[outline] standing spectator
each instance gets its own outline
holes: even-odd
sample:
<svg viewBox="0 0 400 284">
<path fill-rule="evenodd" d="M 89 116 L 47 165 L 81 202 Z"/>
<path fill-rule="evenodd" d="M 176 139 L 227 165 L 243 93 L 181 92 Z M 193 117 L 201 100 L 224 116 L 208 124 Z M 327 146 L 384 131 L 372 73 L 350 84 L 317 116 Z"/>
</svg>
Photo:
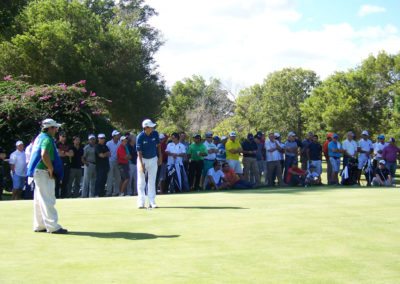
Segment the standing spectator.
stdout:
<svg viewBox="0 0 400 284">
<path fill-rule="evenodd" d="M 327 166 L 327 178 L 328 184 L 330 184 L 332 183 L 331 179 L 332 175 L 332 169 L 330 161 L 329 156 L 328 146 L 331 141 L 332 141 L 332 137 L 333 133 L 328 133 L 326 139 L 326 140 L 323 145 L 323 151 Z"/>
<path fill-rule="evenodd" d="M 243 174 L 243 170 L 241 164 L 239 160 L 240 154 L 242 151 L 241 145 L 240 145 L 239 141 L 236 141 L 236 132 L 231 132 L 229 136 L 229 140 L 227 142 L 225 146 L 226 150 L 226 156 L 228 165 L 229 164 L 230 168 L 234 170 L 235 173 L 239 175 L 240 178 Z"/>
<path fill-rule="evenodd" d="M 127 144 L 128 143 L 128 139 L 125 135 L 120 138 L 120 145 L 117 150 L 117 160 L 120 172 L 121 179 L 119 192 L 119 196 L 124 196 L 129 182 L 129 170 L 130 172 L 129 165 L 129 161 L 131 157 Z"/>
<path fill-rule="evenodd" d="M 382 158 L 383 149 L 389 144 L 387 143 L 385 143 L 385 136 L 382 134 L 380 134 L 377 138 L 378 141 L 377 142 L 373 144 L 373 152 L 374 158 L 373 163 L 373 167 L 375 170 L 378 166 L 378 162 L 383 159 Z"/>
<path fill-rule="evenodd" d="M 359 140 L 358 145 L 357 151 L 360 153 L 358 159 L 358 184 L 360 184 L 360 182 L 362 170 L 367 164 L 370 158 L 370 156 L 373 152 L 373 145 L 371 141 L 370 139 L 369 141 L 369 135 L 368 131 L 364 130 L 361 135 L 362 138 Z"/>
<path fill-rule="evenodd" d="M 34 207 L 33 230 L 36 232 L 46 232 L 57 234 L 65 234 L 69 232 L 58 224 L 58 215 L 55 206 L 56 201 L 55 192 L 55 177 L 57 176 L 62 179 L 63 173 L 63 164 L 58 154 L 56 145 L 54 141 L 54 137 L 61 125 L 52 119 L 45 119 L 42 123 L 42 132 L 36 137 L 32 151 L 31 159 L 29 163 L 27 172 L 28 176 L 33 177 L 35 183 L 34 202 Z"/>
<path fill-rule="evenodd" d="M 82 176 L 82 163 L 83 149 L 81 146 L 81 141 L 79 137 L 74 135 L 73 140 L 73 145 L 71 149 L 74 153 L 72 158 L 71 159 L 70 170 L 70 174 L 67 193 L 67 197 L 78 197 L 80 193 L 80 188 Z"/>
<path fill-rule="evenodd" d="M 313 139 L 314 135 L 312 132 L 308 132 L 307 137 L 302 141 L 301 148 L 300 158 L 301 162 L 301 169 L 305 171 L 308 170 L 309 162 L 308 156 L 307 154 L 309 145 L 310 145 Z"/>
<path fill-rule="evenodd" d="M 385 160 L 380 160 L 379 163 L 379 165 L 375 171 L 375 175 L 372 181 L 372 184 L 375 186 L 392 186 L 392 177 L 390 172 L 385 166 Z"/>
<path fill-rule="evenodd" d="M 9 162 L 11 170 L 13 187 L 12 192 L 12 199 L 17 200 L 21 199 L 22 193 L 25 183 L 26 172 L 27 168 L 26 159 L 24 148 L 24 145 L 22 141 L 16 141 L 16 150 L 10 156 Z"/>
<path fill-rule="evenodd" d="M 133 195 L 137 195 L 137 160 L 136 139 L 136 135 L 130 135 L 129 137 L 127 147 L 131 158 L 129 161 L 129 177 L 130 177 L 127 190 L 127 194 L 131 196 Z"/>
<path fill-rule="evenodd" d="M 263 173 L 265 177 L 265 183 L 267 183 L 267 178 L 265 172 L 266 172 L 265 165 L 265 158 L 264 160 L 265 152 L 265 147 L 263 142 L 262 141 L 262 134 L 258 133 L 254 138 L 254 140 L 257 146 L 256 158 L 257 164 L 258 169 L 260 178 L 260 184 L 261 182 L 261 177 Z"/>
<path fill-rule="evenodd" d="M 322 175 L 322 147 L 318 140 L 319 139 L 318 135 L 313 135 L 313 138 L 307 149 L 307 158 L 311 167 L 311 165 L 314 167 L 315 171 L 318 175 Z"/>
<path fill-rule="evenodd" d="M 98 134 L 98 143 L 95 147 L 96 165 L 96 175 L 95 190 L 94 197 L 104 196 L 105 192 L 105 187 L 108 173 L 110 169 L 110 165 L 109 160 L 111 153 L 107 145 L 106 146 L 105 138 L 106 138 L 105 134 L 101 133 L 102 134 Z"/>
<path fill-rule="evenodd" d="M 160 133 L 159 136 L 161 153 L 163 158 L 162 159 L 161 165 L 158 166 L 157 175 L 157 183 L 159 190 L 161 194 L 166 192 L 167 184 L 166 185 L 167 173 L 167 156 L 165 153 L 168 143 L 168 138 L 166 134 Z"/>
<path fill-rule="evenodd" d="M 27 177 L 26 176 L 25 183 L 25 189 L 24 189 L 22 194 L 24 199 L 28 199 L 33 200 L 34 186 L 33 178 Z M 34 141 L 34 139 L 32 139 L 29 145 L 25 148 L 26 164 L 27 165 L 28 165 L 31 157 L 32 148 Z"/>
<path fill-rule="evenodd" d="M 296 141 L 296 134 L 293 132 L 289 132 L 288 137 L 288 139 L 285 144 L 285 163 L 284 180 L 286 180 L 287 173 L 289 168 L 295 162 L 297 162 L 298 154 L 298 144 Z"/>
<path fill-rule="evenodd" d="M 222 136 L 220 142 L 217 146 L 218 152 L 216 156 L 217 160 L 221 162 L 225 162 L 226 160 L 226 152 L 225 145 L 227 141 L 227 137 L 226 136 Z"/>
<path fill-rule="evenodd" d="M 159 136 L 158 132 L 154 130 L 155 124 L 149 119 L 147 119 L 142 122 L 143 131 L 137 136 L 136 148 L 138 153 L 138 160 L 137 164 L 138 170 L 138 185 L 137 183 L 138 195 L 137 204 L 139 209 L 145 208 L 145 202 L 146 172 L 148 178 L 147 182 L 149 205 L 150 208 L 158 208 L 155 202 L 156 192 L 156 179 L 158 166 L 161 165 L 163 158 L 161 151 Z"/>
<path fill-rule="evenodd" d="M 90 134 L 88 138 L 88 144 L 83 148 L 83 152 L 82 161 L 84 165 L 84 171 L 83 186 L 82 193 L 81 197 L 85 198 L 90 197 L 95 197 L 95 193 L 96 171 L 96 138 L 94 134 Z"/>
<path fill-rule="evenodd" d="M 6 157 L 6 154 L 3 148 L 1 146 L 0 149 L 0 200 L 2 200 L 3 192 L 5 186 L 4 177 L 5 179 L 4 170 L 4 161 Z"/>
<path fill-rule="evenodd" d="M 337 134 L 333 134 L 332 139 L 328 146 L 329 157 L 332 169 L 331 184 L 334 185 L 338 185 L 339 183 L 338 179 L 338 175 L 340 168 L 340 159 L 342 155 L 343 151 L 343 150 L 339 141 L 338 140 L 339 136 Z"/>
<path fill-rule="evenodd" d="M 274 186 L 275 177 L 277 177 L 279 185 L 281 186 L 283 185 L 282 176 L 282 169 L 281 160 L 280 162 L 281 156 L 280 151 L 282 150 L 281 146 L 278 140 L 275 139 L 275 134 L 270 132 L 269 136 L 269 140 L 266 140 L 265 145 L 266 150 L 267 170 L 268 182 L 268 186 Z"/>
<path fill-rule="evenodd" d="M 357 144 L 355 140 L 354 139 L 354 133 L 350 131 L 347 134 L 347 139 L 343 141 L 342 145 L 343 147 L 344 152 L 343 153 L 343 169 L 346 167 L 350 158 L 356 158 L 357 156 Z"/>
<path fill-rule="evenodd" d="M 281 149 L 277 152 L 279 152 L 279 159 L 281 166 L 281 176 L 283 176 L 283 171 L 285 166 L 284 161 L 285 163 L 285 142 L 284 144 L 281 140 L 281 136 L 280 133 L 276 132 L 275 134 L 274 132 L 275 141 L 277 141 Z M 278 174 L 274 173 L 273 174 L 274 177 Z M 267 158 L 267 155 L 266 156 Z"/>
<path fill-rule="evenodd" d="M 115 196 L 119 195 L 119 191 L 121 180 L 120 170 L 119 169 L 117 159 L 117 150 L 120 145 L 120 134 L 121 133 L 116 130 L 115 129 L 112 133 L 112 139 L 107 142 L 106 145 L 110 151 L 111 155 L 109 158 L 109 170 L 107 178 L 107 188 L 106 195 L 109 196 Z"/>
<path fill-rule="evenodd" d="M 68 197 L 68 186 L 70 171 L 71 158 L 73 157 L 73 152 L 71 148 L 67 143 L 67 137 L 66 133 L 62 131 L 62 132 L 59 133 L 59 140 L 57 144 L 58 153 L 63 163 L 63 169 L 64 175 L 62 180 L 60 180 L 57 176 L 56 181 L 56 197 L 59 197 L 64 198 Z"/>
<path fill-rule="evenodd" d="M 186 139 L 187 137 L 185 132 L 181 132 L 180 135 L 180 143 L 185 146 L 185 154 L 186 154 L 188 149 L 190 144 Z M 183 163 L 186 173 L 190 172 L 189 171 L 189 160 L 187 155 L 185 155 L 183 158 Z"/>
<path fill-rule="evenodd" d="M 213 141 L 213 133 L 208 131 L 205 135 L 206 141 L 203 143 L 207 150 L 208 155 L 204 157 L 204 162 L 200 185 L 201 186 L 205 189 L 207 184 L 207 174 L 209 169 L 213 167 L 213 164 L 216 159 L 216 155 L 218 152 L 217 146 Z"/>
<path fill-rule="evenodd" d="M 174 132 L 171 136 L 172 142 L 168 144 L 165 153 L 167 157 L 168 177 L 168 183 L 169 187 L 168 188 L 169 192 L 173 192 L 177 191 L 180 192 L 189 190 L 189 185 L 187 176 L 183 164 L 183 159 L 186 155 L 186 147 L 179 142 L 179 134 Z"/>
<path fill-rule="evenodd" d="M 200 190 L 200 179 L 204 164 L 204 157 L 208 155 L 207 150 L 205 146 L 201 141 L 201 135 L 197 133 L 194 137 L 194 141 L 189 147 L 187 153 L 190 159 L 189 168 L 189 184 L 192 190 Z"/>
<path fill-rule="evenodd" d="M 257 143 L 254 141 L 254 137 L 253 134 L 249 133 L 246 140 L 241 144 L 243 156 L 243 163 L 244 179 L 251 183 L 255 183 L 254 182 L 251 177 L 255 177 L 255 182 L 256 186 L 260 186 L 260 176 L 256 157 L 258 149 Z"/>
<path fill-rule="evenodd" d="M 397 147 L 395 143 L 396 143 L 394 138 L 390 138 L 389 143 L 383 150 L 382 154 L 382 158 L 386 161 L 386 167 L 389 169 L 392 180 L 393 186 L 395 182 L 395 177 L 397 166 L 397 159 L 398 155 L 400 152 L 400 148 Z"/>
</svg>

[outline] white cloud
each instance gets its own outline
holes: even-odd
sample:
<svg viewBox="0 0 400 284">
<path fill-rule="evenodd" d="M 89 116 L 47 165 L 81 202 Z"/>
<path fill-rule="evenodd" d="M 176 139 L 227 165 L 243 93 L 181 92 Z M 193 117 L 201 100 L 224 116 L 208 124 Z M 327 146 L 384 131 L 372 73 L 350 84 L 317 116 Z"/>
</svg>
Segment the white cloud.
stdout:
<svg viewBox="0 0 400 284">
<path fill-rule="evenodd" d="M 386 8 L 379 6 L 371 5 L 365 4 L 367 5 L 362 5 L 359 10 L 358 14 L 361 18 L 362 17 L 372 14 L 377 13 L 381 13 L 386 12 Z"/>
<path fill-rule="evenodd" d="M 201 75 L 207 78 L 214 77 L 220 79 L 234 91 L 242 87 L 262 82 L 268 73 L 287 67 L 300 67 L 314 70 L 323 78 L 338 70 L 343 70 L 353 67 L 370 54 L 384 50 L 396 54 L 400 45 L 400 37 L 395 26 L 378 26 L 356 29 L 348 23 L 341 23 L 333 25 L 327 25 L 310 30 L 295 30 L 291 27 L 303 19 L 301 14 L 297 12 L 294 2 L 290 0 L 263 1 L 259 0 L 208 0 L 198 1 L 168 0 L 147 0 L 148 4 L 159 10 L 159 16 L 153 18 L 152 23 L 162 31 L 166 42 L 155 57 L 169 86 L 176 81 L 195 74 Z"/>
</svg>

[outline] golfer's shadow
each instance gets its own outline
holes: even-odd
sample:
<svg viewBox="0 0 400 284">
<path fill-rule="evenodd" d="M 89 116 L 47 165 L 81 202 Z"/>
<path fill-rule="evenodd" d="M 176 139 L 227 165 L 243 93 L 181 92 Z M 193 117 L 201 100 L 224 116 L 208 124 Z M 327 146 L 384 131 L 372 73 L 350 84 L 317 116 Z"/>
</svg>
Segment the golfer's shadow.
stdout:
<svg viewBox="0 0 400 284">
<path fill-rule="evenodd" d="M 228 209 L 228 210 L 231 209 L 235 210 L 236 209 L 250 209 L 248 208 L 241 207 L 227 206 L 160 206 L 161 209 L 200 209 L 209 210 Z"/>
<path fill-rule="evenodd" d="M 117 239 L 138 240 L 144 240 L 162 238 L 176 238 L 181 236 L 179 235 L 157 235 L 146 233 L 123 232 L 83 232 L 73 231 L 68 233 L 70 235 L 82 236 L 86 236 L 98 238 L 111 239 Z"/>
</svg>

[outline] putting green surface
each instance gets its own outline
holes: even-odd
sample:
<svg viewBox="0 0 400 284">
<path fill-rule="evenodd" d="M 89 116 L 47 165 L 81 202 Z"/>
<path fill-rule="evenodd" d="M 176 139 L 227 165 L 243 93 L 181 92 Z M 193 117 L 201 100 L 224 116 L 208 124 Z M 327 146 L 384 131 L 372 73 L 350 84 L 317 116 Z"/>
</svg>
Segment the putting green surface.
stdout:
<svg viewBox="0 0 400 284">
<path fill-rule="evenodd" d="M 159 210 L 139 210 L 135 208 L 136 198 L 114 198 L 58 200 L 57 205 L 61 224 L 72 232 L 67 235 L 56 235 L 32 232 L 32 201 L 0 202 L 0 264 L 0 283 L 334 283 L 399 283 L 400 275 L 400 189 L 353 188 L 349 189 L 313 188 L 308 190 L 295 189 L 239 191 L 157 196 Z"/>
</svg>

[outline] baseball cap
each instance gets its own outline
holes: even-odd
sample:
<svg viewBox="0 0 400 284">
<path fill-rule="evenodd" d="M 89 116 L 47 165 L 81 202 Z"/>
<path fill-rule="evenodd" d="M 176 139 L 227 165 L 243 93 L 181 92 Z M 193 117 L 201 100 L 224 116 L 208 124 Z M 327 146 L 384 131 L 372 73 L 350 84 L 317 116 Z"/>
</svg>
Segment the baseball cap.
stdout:
<svg viewBox="0 0 400 284">
<path fill-rule="evenodd" d="M 226 140 L 228 138 L 226 136 L 222 136 L 221 139 L 222 140 Z"/>
<path fill-rule="evenodd" d="M 212 138 L 213 133 L 211 132 L 206 132 L 205 135 L 206 138 Z"/>
<path fill-rule="evenodd" d="M 276 132 L 274 134 L 275 139 L 276 138 L 277 138 L 281 137 L 280 133 Z"/>
<path fill-rule="evenodd" d="M 360 134 L 365 135 L 369 136 L 369 135 L 368 131 L 364 130 L 365 131 L 361 131 L 363 132 Z"/>
<path fill-rule="evenodd" d="M 106 138 L 105 134 L 101 133 L 97 135 L 99 136 L 98 137 L 99 139 Z"/>
<path fill-rule="evenodd" d="M 232 131 L 233 132 L 230 132 L 229 136 L 232 137 L 236 137 L 236 135 L 237 137 L 236 132 Z"/>
<path fill-rule="evenodd" d="M 91 139 L 95 139 L 96 138 L 94 134 L 90 134 L 88 137 L 89 141 Z"/>
<path fill-rule="evenodd" d="M 155 122 L 154 124 L 150 119 L 146 119 L 142 122 L 142 126 L 143 128 L 148 127 L 152 127 L 152 128 L 156 126 Z"/>
<path fill-rule="evenodd" d="M 42 121 L 42 128 L 45 129 L 52 127 L 60 128 L 62 124 L 58 123 L 55 120 L 48 118 Z"/>
<path fill-rule="evenodd" d="M 379 134 L 377 138 L 380 139 L 385 139 L 385 136 L 382 134 L 380 134 L 380 136 Z"/>
<path fill-rule="evenodd" d="M 339 138 L 339 135 L 335 133 L 332 135 L 332 138 L 337 138 L 335 139 Z"/>
<path fill-rule="evenodd" d="M 120 139 L 120 141 L 122 141 L 128 138 L 125 136 L 121 136 Z"/>
<path fill-rule="evenodd" d="M 328 138 L 332 138 L 333 134 L 334 133 L 330 132 L 329 133 L 328 132 L 326 137 Z"/>
<path fill-rule="evenodd" d="M 200 134 L 196 134 L 192 137 L 195 139 L 201 139 L 201 135 Z"/>
<path fill-rule="evenodd" d="M 213 140 L 218 141 L 220 141 L 221 140 L 219 136 L 215 136 L 214 135 Z"/>
<path fill-rule="evenodd" d="M 289 132 L 288 137 L 292 136 L 296 136 L 297 135 L 293 132 Z"/>
<path fill-rule="evenodd" d="M 386 164 L 385 160 L 381 160 L 380 159 L 379 164 L 381 164 L 385 165 Z"/>
<path fill-rule="evenodd" d="M 395 143 L 393 142 L 395 142 L 395 138 L 391 137 L 389 140 L 389 142 Z"/>
<path fill-rule="evenodd" d="M 116 130 L 113 130 L 112 132 L 112 136 L 115 136 L 120 134 L 120 132 Z"/>
<path fill-rule="evenodd" d="M 23 145 L 24 143 L 23 142 L 19 140 L 19 141 L 16 142 L 16 146 Z"/>
<path fill-rule="evenodd" d="M 165 138 L 165 134 L 161 133 L 159 135 L 159 139 L 164 139 Z"/>
<path fill-rule="evenodd" d="M 253 139 L 254 137 L 255 136 L 251 133 L 250 133 L 247 135 L 247 139 Z"/>
</svg>

